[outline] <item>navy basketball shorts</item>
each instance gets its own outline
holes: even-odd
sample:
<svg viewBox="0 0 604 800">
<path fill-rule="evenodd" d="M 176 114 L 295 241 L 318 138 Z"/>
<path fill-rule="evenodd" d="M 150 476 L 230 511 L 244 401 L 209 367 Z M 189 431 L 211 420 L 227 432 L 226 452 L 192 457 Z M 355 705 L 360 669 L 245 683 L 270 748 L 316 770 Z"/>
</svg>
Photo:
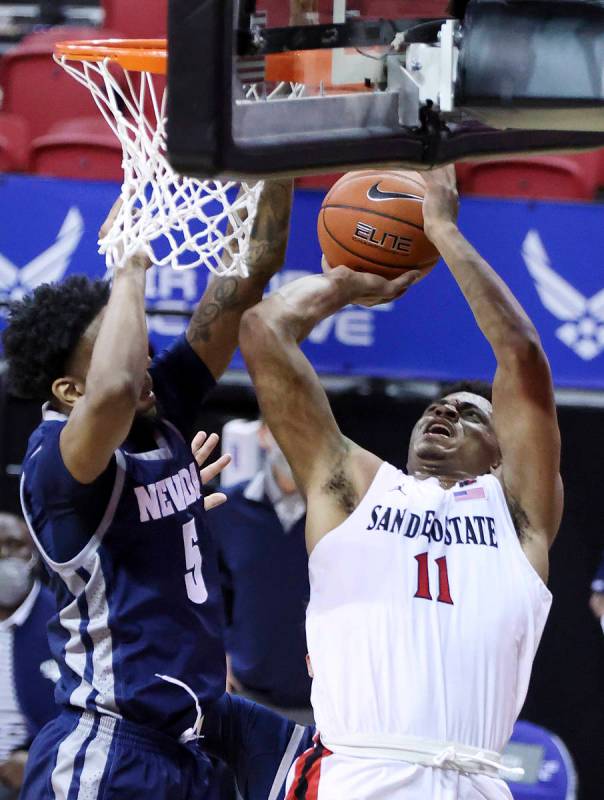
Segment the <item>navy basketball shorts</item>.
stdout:
<svg viewBox="0 0 604 800">
<path fill-rule="evenodd" d="M 211 794 L 212 765 L 196 744 L 182 745 L 166 735 L 119 719 L 87 712 L 74 712 L 65 710 L 54 720 L 46 725 L 35 739 L 29 753 L 21 800 L 139 800 L 151 791 L 150 800 L 208 800 Z"/>
</svg>

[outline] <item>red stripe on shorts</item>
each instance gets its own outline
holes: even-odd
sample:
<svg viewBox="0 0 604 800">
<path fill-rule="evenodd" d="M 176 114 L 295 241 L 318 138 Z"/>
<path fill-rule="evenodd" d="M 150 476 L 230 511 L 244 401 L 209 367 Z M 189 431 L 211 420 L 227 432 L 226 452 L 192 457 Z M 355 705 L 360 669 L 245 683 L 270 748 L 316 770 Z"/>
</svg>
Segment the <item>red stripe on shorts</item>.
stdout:
<svg viewBox="0 0 604 800">
<path fill-rule="evenodd" d="M 285 800 L 318 800 L 318 794 L 322 760 L 327 756 L 332 755 L 331 751 L 327 750 L 319 741 L 314 747 L 306 751 L 300 756 L 296 765 L 293 781 Z"/>
</svg>

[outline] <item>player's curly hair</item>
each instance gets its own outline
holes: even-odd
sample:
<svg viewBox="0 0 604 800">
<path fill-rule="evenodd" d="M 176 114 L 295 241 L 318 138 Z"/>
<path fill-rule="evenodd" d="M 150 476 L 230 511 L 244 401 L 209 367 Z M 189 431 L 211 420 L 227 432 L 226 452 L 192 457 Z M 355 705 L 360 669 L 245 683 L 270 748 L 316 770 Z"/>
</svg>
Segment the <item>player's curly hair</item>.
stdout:
<svg viewBox="0 0 604 800">
<path fill-rule="evenodd" d="M 64 373 L 67 363 L 83 333 L 108 300 L 110 291 L 108 282 L 100 280 L 93 281 L 82 275 L 74 275 L 60 283 L 42 284 L 21 300 L 10 304 L 8 325 L 3 333 L 4 354 L 8 364 L 8 378 L 10 388 L 17 396 L 42 402 L 52 399 L 52 383 Z"/>
<path fill-rule="evenodd" d="M 460 381 L 445 383 L 440 386 L 440 396 L 445 397 L 452 394 L 463 392 L 468 392 L 483 397 L 492 403 L 492 385 L 486 381 L 474 380 L 462 380 Z"/>
</svg>

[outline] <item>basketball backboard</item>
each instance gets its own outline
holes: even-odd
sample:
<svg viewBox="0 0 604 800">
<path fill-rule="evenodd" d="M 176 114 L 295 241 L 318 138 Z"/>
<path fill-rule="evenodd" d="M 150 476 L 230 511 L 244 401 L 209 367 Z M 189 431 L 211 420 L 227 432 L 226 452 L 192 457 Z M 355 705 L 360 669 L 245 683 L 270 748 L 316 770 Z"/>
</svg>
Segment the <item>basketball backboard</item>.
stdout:
<svg viewBox="0 0 604 800">
<path fill-rule="evenodd" d="M 171 0 L 169 24 L 168 152 L 171 162 L 179 172 L 201 176 L 254 176 L 309 173 L 367 166 L 407 166 L 422 168 L 471 156 L 604 146 L 604 2 L 597 0 L 473 0 L 468 3 L 440 0 Z"/>
</svg>

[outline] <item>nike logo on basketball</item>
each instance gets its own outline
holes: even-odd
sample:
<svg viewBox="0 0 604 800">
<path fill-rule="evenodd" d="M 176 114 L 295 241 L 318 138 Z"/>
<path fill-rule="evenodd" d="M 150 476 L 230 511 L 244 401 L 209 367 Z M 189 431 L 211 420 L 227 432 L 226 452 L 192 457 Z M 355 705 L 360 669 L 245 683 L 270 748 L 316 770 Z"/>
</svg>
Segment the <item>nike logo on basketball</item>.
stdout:
<svg viewBox="0 0 604 800">
<path fill-rule="evenodd" d="M 423 202 L 423 197 L 403 192 L 399 192 L 381 191 L 379 182 L 370 187 L 367 193 L 367 198 L 372 200 L 379 201 L 394 199 L 405 199 L 416 200 L 420 202 Z"/>
</svg>

